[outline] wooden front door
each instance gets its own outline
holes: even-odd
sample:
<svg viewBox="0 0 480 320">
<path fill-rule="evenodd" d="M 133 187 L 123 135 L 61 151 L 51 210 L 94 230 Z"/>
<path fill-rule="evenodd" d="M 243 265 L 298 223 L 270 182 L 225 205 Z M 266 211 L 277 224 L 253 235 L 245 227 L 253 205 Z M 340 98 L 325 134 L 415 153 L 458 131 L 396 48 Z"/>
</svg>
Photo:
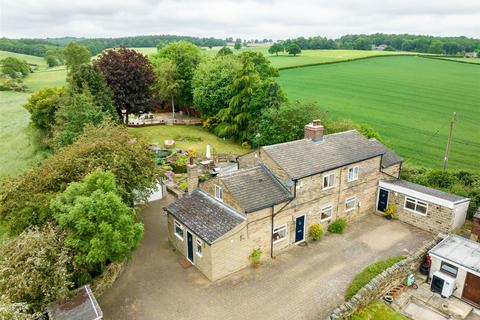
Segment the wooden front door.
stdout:
<svg viewBox="0 0 480 320">
<path fill-rule="evenodd" d="M 467 275 L 465 281 L 463 292 L 463 299 L 467 300 L 475 304 L 475 305 L 480 306 L 480 277 L 470 273 L 467 273 Z"/>
</svg>

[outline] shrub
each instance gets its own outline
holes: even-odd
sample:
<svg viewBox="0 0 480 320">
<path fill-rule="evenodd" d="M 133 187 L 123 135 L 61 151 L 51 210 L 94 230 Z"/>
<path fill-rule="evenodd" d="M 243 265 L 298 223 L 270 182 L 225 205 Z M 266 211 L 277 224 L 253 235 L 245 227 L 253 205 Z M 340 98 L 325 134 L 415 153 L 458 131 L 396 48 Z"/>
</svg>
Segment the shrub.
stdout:
<svg viewBox="0 0 480 320">
<path fill-rule="evenodd" d="M 50 224 L 41 229 L 37 228 L 28 229 L 17 237 L 13 238 L 0 246 L 0 292 L 12 303 L 27 303 L 35 311 L 44 311 L 49 302 L 66 297 L 72 284 L 70 281 L 71 255 L 64 245 L 65 234 L 56 227 Z"/>
<path fill-rule="evenodd" d="M 390 203 L 385 211 L 385 216 L 390 216 L 394 219 L 398 219 L 396 212 L 397 212 L 396 209 L 395 205 L 392 203 Z"/>
<path fill-rule="evenodd" d="M 319 240 L 324 233 L 323 226 L 317 223 L 312 225 L 311 226 L 309 230 L 309 234 L 312 239 L 316 241 Z"/>
<path fill-rule="evenodd" d="M 260 263 L 262 253 L 260 249 L 254 249 L 251 254 L 250 253 L 249 259 L 251 262 L 253 266 L 258 266 Z"/>
<path fill-rule="evenodd" d="M 345 228 L 347 223 L 345 219 L 339 218 L 338 218 L 328 226 L 328 231 L 332 233 L 343 234 Z"/>
<path fill-rule="evenodd" d="M 360 272 L 352 281 L 350 285 L 347 289 L 345 295 L 345 300 L 349 300 L 363 287 L 379 274 L 393 265 L 398 262 L 404 259 L 404 256 L 398 256 L 392 257 L 387 259 L 378 261 L 370 265 Z"/>
<path fill-rule="evenodd" d="M 45 160 L 40 166 L 17 177 L 3 182 L 0 186 L 0 221 L 8 230 L 11 235 L 19 234 L 25 229 L 32 225 L 41 225 L 52 218 L 52 213 L 49 207 L 51 200 L 60 192 L 64 191 L 70 183 L 83 180 L 86 175 L 99 168 L 112 172 L 115 176 L 120 195 L 125 203 L 132 204 L 137 200 L 141 201 L 147 197 L 159 177 L 159 172 L 151 152 L 146 144 L 139 142 L 133 143 L 127 129 L 119 126 L 105 125 L 98 128 L 88 127 L 80 138 L 71 145 L 63 148 L 58 152 Z"/>
<path fill-rule="evenodd" d="M 51 208 L 58 223 L 67 233 L 65 245 L 73 251 L 75 266 L 75 278 L 77 284 L 85 284 L 93 276 L 102 273 L 109 262 L 121 262 L 130 257 L 132 250 L 136 247 L 143 235 L 143 223 L 136 223 L 133 210 L 124 203 L 119 195 L 115 176 L 111 173 L 97 169 L 86 177 L 83 182 L 72 182 L 64 192 L 57 196 L 51 203 Z"/>
<path fill-rule="evenodd" d="M 1 60 L 0 59 L 1 71 L 2 73 L 12 78 L 21 78 L 29 74 L 30 73 L 30 69 L 26 61 L 13 57 L 8 57 Z"/>
</svg>

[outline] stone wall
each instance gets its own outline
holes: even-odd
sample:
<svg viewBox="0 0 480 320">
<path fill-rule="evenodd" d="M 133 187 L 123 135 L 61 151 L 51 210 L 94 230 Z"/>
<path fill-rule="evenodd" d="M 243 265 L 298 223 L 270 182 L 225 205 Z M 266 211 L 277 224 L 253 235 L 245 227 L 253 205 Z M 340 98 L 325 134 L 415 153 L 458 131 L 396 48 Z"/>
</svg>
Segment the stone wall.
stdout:
<svg viewBox="0 0 480 320">
<path fill-rule="evenodd" d="M 453 229 L 454 223 L 454 210 L 446 207 L 419 199 L 424 202 L 428 203 L 427 214 L 423 215 L 407 209 L 405 209 L 405 195 L 403 194 L 390 191 L 389 198 L 389 203 L 394 203 L 399 220 L 400 220 L 412 225 L 435 234 L 442 233 L 448 233 Z"/>
<path fill-rule="evenodd" d="M 403 260 L 397 263 L 374 278 L 362 288 L 348 301 L 335 309 L 327 319 L 332 320 L 347 320 L 356 311 L 365 307 L 372 302 L 382 297 L 387 291 L 393 287 L 403 283 L 408 274 L 417 271 L 424 260 L 427 252 L 443 239 L 444 235 L 438 235 L 437 237 L 408 256 Z"/>
</svg>

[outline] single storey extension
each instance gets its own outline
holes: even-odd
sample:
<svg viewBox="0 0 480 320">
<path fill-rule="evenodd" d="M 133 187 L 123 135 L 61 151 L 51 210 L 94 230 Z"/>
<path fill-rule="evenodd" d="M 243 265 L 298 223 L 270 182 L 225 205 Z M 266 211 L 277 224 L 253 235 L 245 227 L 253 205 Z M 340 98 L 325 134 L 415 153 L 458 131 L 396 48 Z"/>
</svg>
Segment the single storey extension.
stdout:
<svg viewBox="0 0 480 320">
<path fill-rule="evenodd" d="M 449 233 L 452 229 L 462 227 L 466 218 L 467 211 L 469 204 L 469 199 L 399 179 L 392 180 L 380 180 L 379 184 L 377 208 L 378 211 L 385 211 L 389 204 L 394 204 L 397 211 L 398 218 L 403 221 L 433 233 Z"/>
<path fill-rule="evenodd" d="M 444 296 L 452 295 L 469 303 L 480 308 L 480 243 L 455 235 L 449 235 L 428 252 L 431 260 L 429 275 L 429 280 L 433 291 L 437 291 Z M 451 286 L 451 290 L 445 290 L 446 282 Z"/>
<path fill-rule="evenodd" d="M 308 240 L 310 227 L 319 223 L 326 231 L 330 223 L 341 218 L 353 223 L 359 216 L 385 211 L 389 203 L 395 203 L 399 219 L 435 233 L 439 231 L 447 232 L 463 223 L 470 200 L 399 180 L 403 159 L 375 139 L 368 139 L 355 130 L 326 135 L 320 121 L 316 120 L 304 127 L 304 139 L 263 147 L 237 158 L 238 169 L 228 173 L 220 174 L 198 185 L 198 176 L 195 163 L 188 164 L 188 193 L 165 208 L 168 216 L 169 237 L 171 244 L 208 278 L 214 281 L 250 265 L 249 256 L 254 252 L 261 252 L 261 260 L 272 258 L 292 246 Z"/>
</svg>

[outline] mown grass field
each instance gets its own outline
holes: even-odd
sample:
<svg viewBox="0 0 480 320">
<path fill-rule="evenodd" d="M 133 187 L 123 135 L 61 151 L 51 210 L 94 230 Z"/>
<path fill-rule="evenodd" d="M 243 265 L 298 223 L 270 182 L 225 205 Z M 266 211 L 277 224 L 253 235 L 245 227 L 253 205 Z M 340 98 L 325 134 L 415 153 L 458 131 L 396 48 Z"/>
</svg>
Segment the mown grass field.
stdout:
<svg viewBox="0 0 480 320">
<path fill-rule="evenodd" d="M 480 58 L 452 58 L 446 57 L 444 58 L 438 58 L 440 59 L 456 61 L 461 62 L 476 64 L 480 64 Z"/>
<path fill-rule="evenodd" d="M 200 156 L 200 154 L 204 155 L 206 151 L 206 145 L 210 144 L 216 152 L 223 153 L 227 153 L 239 155 L 248 152 L 249 150 L 228 140 L 224 140 L 215 136 L 202 127 L 200 126 L 183 126 L 163 125 L 161 126 L 153 126 L 129 129 L 134 135 L 145 140 L 150 143 L 158 144 L 159 146 L 163 145 L 165 140 L 173 139 L 177 141 L 174 147 L 187 150 L 194 149 Z"/>
<path fill-rule="evenodd" d="M 453 112 L 457 111 L 457 116 L 449 162 L 449 168 L 466 168 L 479 171 L 480 137 L 480 66 L 418 57 L 382 57 L 336 64 L 324 65 L 286 70 L 280 72 L 279 82 L 285 90 L 290 100 L 316 101 L 331 113 L 333 118 L 342 119 L 350 118 L 355 121 L 369 124 L 390 142 L 391 147 L 405 159 L 407 164 L 420 165 L 441 169 L 447 139 L 449 122 Z"/>
<path fill-rule="evenodd" d="M 64 67 L 48 69 L 47 68 L 43 58 L 7 52 L 0 51 L 0 59 L 9 56 L 17 57 L 39 66 L 38 70 L 26 77 L 25 82 L 29 88 L 29 92 L 14 92 L 0 91 L 0 148 L 1 152 L 0 171 L 0 179 L 6 177 L 15 175 L 25 170 L 25 169 L 43 159 L 44 155 L 38 152 L 31 140 L 28 132 L 29 114 L 22 106 L 33 92 L 43 87 L 60 86 L 65 83 L 66 72 Z"/>
</svg>

